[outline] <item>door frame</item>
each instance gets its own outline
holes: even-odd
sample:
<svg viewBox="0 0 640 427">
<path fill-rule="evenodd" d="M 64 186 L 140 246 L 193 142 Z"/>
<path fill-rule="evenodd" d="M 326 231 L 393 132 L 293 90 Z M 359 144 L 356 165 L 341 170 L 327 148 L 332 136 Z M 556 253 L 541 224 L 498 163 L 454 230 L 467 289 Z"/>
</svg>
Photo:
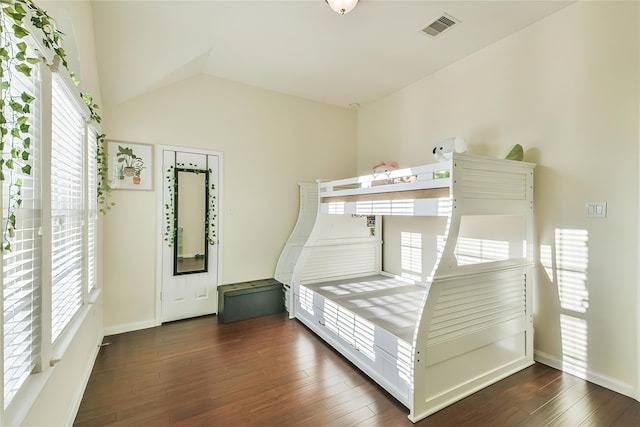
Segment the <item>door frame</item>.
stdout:
<svg viewBox="0 0 640 427">
<path fill-rule="evenodd" d="M 223 228 L 223 207 L 224 199 L 223 195 L 224 183 L 224 160 L 223 152 L 187 147 L 164 145 L 156 145 L 156 186 L 157 206 L 156 210 L 157 214 L 156 255 L 156 276 L 155 285 L 156 289 L 155 312 L 155 324 L 158 326 L 162 324 L 162 302 L 161 297 L 163 281 L 163 252 L 165 224 L 163 197 L 164 179 L 165 170 L 163 162 L 164 160 L 163 151 L 177 151 L 197 154 L 218 156 L 219 162 L 218 166 L 219 172 L 217 194 L 217 207 L 216 212 L 217 216 L 216 245 L 218 246 L 217 251 L 217 286 L 220 286 L 222 278 Z"/>
</svg>

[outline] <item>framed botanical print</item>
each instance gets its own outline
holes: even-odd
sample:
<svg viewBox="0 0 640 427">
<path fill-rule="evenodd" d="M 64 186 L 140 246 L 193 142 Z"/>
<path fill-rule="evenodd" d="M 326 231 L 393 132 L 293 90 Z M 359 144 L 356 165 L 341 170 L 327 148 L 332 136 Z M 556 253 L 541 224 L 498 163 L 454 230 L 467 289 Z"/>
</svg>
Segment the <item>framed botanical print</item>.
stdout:
<svg viewBox="0 0 640 427">
<path fill-rule="evenodd" d="M 153 146 L 148 144 L 144 144 L 114 141 L 108 141 L 107 151 L 109 162 L 109 172 L 112 189 L 140 190 L 153 190 Z"/>
</svg>

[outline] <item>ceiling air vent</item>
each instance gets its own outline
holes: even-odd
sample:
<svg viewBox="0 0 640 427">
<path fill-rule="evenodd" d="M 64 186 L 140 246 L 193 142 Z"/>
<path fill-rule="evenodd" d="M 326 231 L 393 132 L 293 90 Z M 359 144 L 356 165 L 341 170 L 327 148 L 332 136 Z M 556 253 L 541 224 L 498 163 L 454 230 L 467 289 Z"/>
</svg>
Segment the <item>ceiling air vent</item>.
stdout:
<svg viewBox="0 0 640 427">
<path fill-rule="evenodd" d="M 433 22 L 422 30 L 423 32 L 432 37 L 436 37 L 440 35 L 447 30 L 455 25 L 460 21 L 450 16 L 445 14 L 440 17 Z"/>
</svg>

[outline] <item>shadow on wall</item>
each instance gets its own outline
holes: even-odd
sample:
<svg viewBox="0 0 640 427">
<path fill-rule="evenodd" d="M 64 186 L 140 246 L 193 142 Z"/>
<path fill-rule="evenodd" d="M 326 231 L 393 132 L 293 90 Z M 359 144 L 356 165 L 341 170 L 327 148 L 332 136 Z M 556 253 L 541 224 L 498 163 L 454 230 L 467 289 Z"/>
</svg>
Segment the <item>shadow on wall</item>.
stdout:
<svg viewBox="0 0 640 427">
<path fill-rule="evenodd" d="M 589 237 L 587 230 L 577 229 L 555 229 L 553 245 L 540 245 L 540 263 L 546 275 L 539 282 L 543 285 L 548 284 L 556 289 L 559 306 L 559 321 L 562 358 L 562 370 L 582 378 L 586 378 L 588 365 L 588 326 L 586 315 L 589 305 L 589 294 L 587 286 L 589 255 L 588 245 Z"/>
<path fill-rule="evenodd" d="M 560 351 L 559 368 L 566 372 L 586 379 L 588 370 L 588 330 L 587 311 L 589 307 L 589 292 L 587 286 L 589 258 L 589 232 L 583 229 L 555 228 L 552 236 L 547 235 L 546 241 L 553 239 L 551 244 L 541 244 L 539 250 L 539 263 L 536 267 L 539 287 L 535 295 L 540 301 L 537 316 L 548 316 L 553 317 L 538 320 L 545 323 L 545 334 L 552 334 L 551 338 L 545 337 L 547 342 L 554 341 L 552 353 L 543 356 L 554 359 Z M 536 192 L 551 188 L 555 189 L 552 195 L 547 195 L 541 202 L 560 205 L 566 202 L 562 195 L 580 188 L 584 184 L 570 180 L 571 178 L 552 168 L 541 166 L 541 153 L 536 147 L 525 151 L 525 160 L 536 163 Z M 533 199 L 538 199 L 539 193 Z"/>
</svg>

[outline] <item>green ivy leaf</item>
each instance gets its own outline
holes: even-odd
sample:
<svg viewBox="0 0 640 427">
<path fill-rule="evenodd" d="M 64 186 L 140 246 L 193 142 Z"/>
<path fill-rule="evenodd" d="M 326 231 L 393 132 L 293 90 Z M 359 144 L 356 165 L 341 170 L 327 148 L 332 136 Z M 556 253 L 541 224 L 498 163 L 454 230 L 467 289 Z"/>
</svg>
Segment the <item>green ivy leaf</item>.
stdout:
<svg viewBox="0 0 640 427">
<path fill-rule="evenodd" d="M 40 18 L 36 16 L 32 16 L 31 21 L 33 25 L 37 28 L 41 28 L 42 26 L 42 22 L 41 18 Z"/>
<path fill-rule="evenodd" d="M 30 128 L 30 125 L 25 123 L 25 124 L 20 125 L 20 131 L 23 133 L 28 133 Z"/>
<path fill-rule="evenodd" d="M 24 28 L 17 24 L 12 25 L 13 34 L 19 39 L 21 39 L 30 34 L 29 33 L 25 28 Z"/>
<path fill-rule="evenodd" d="M 20 42 L 15 45 L 19 50 L 22 53 L 26 53 L 27 49 L 27 44 L 24 42 Z"/>
<path fill-rule="evenodd" d="M 24 165 L 21 169 L 24 174 L 30 175 L 31 173 L 31 165 Z"/>
<path fill-rule="evenodd" d="M 24 106 L 13 99 L 12 98 L 9 102 L 9 106 L 12 107 L 10 108 L 16 112 L 21 112 L 23 107 Z"/>
<path fill-rule="evenodd" d="M 14 6 L 16 11 L 21 14 L 26 15 L 26 12 L 20 3 L 15 3 Z"/>
<path fill-rule="evenodd" d="M 23 63 L 15 65 L 15 68 L 17 71 L 27 76 L 27 77 L 31 77 L 31 72 L 32 68 L 28 65 L 24 63 Z"/>
<path fill-rule="evenodd" d="M 21 97 L 22 101 L 28 103 L 33 102 L 31 101 L 35 100 L 35 97 L 32 96 L 25 92 L 22 92 Z"/>
<path fill-rule="evenodd" d="M 37 17 L 37 25 L 34 21 L 34 19 L 32 19 L 32 21 L 36 27 L 42 29 L 46 26 L 50 25 L 50 20 L 48 19 L 48 15 L 45 14 L 47 13 L 40 13 L 40 16 Z"/>
<path fill-rule="evenodd" d="M 34 65 L 39 63 L 43 61 L 39 58 L 35 57 L 27 57 L 26 60 L 28 63 Z"/>
<path fill-rule="evenodd" d="M 22 154 L 22 160 L 27 161 L 29 160 L 29 152 L 25 151 L 23 151 Z"/>
<path fill-rule="evenodd" d="M 4 8 L 3 13 L 12 18 L 16 24 L 21 24 L 25 15 L 25 13 L 15 9 L 13 7 L 9 6 L 9 7 Z"/>
</svg>

